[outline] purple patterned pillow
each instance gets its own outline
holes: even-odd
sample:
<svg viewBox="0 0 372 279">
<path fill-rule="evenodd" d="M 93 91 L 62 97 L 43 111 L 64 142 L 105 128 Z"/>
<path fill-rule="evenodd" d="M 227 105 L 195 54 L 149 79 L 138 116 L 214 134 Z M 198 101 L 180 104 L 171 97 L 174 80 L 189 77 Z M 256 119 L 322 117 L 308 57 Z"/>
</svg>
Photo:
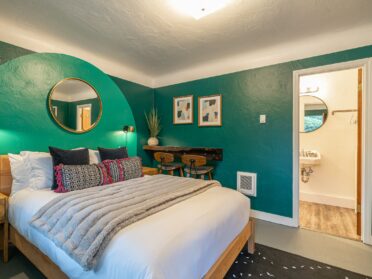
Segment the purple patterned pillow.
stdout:
<svg viewBox="0 0 372 279">
<path fill-rule="evenodd" d="M 101 162 L 100 164 L 82 165 L 66 165 L 60 164 L 54 167 L 56 180 L 58 188 L 54 192 L 60 193 L 73 191 L 112 183 L 112 181 L 108 174 L 105 166 Z"/>
<path fill-rule="evenodd" d="M 110 178 L 112 179 L 112 183 L 131 179 L 136 178 L 143 176 L 142 169 L 142 161 L 140 157 L 130 157 L 132 158 L 128 158 L 113 160 L 106 160 L 102 162 L 106 167 L 106 169 Z"/>
</svg>

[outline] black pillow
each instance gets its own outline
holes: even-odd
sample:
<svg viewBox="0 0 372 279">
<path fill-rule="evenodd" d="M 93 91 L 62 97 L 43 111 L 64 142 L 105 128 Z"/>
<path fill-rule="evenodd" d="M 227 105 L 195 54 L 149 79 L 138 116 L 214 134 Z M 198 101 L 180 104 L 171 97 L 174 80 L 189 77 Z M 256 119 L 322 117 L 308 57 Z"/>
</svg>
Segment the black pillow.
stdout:
<svg viewBox="0 0 372 279">
<path fill-rule="evenodd" d="M 49 150 L 52 157 L 53 163 L 53 167 L 54 167 L 60 164 L 69 165 L 88 165 L 89 163 L 89 150 L 87 149 L 65 150 L 53 147 L 49 147 Z M 57 188 L 57 184 L 55 174 L 54 176 L 54 180 L 53 185 L 51 189 L 54 190 Z"/>
<path fill-rule="evenodd" d="M 100 155 L 101 161 L 108 160 L 114 160 L 119 159 L 128 158 L 128 154 L 127 149 L 126 147 L 114 148 L 115 149 L 106 148 L 102 148 L 98 147 L 97 149 L 98 149 Z"/>
</svg>

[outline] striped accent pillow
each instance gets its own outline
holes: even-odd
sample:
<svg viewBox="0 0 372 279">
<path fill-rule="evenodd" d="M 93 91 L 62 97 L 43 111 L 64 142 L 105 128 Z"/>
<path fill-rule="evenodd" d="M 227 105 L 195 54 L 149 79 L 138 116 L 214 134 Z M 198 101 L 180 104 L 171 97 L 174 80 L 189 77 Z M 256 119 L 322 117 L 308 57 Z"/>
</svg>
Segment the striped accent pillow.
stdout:
<svg viewBox="0 0 372 279">
<path fill-rule="evenodd" d="M 66 165 L 60 164 L 54 167 L 56 180 L 57 184 L 57 189 L 55 189 L 55 192 L 60 193 L 73 191 L 93 187 L 99 186 L 112 183 L 111 177 L 108 175 L 106 167 L 101 163 L 100 164 L 82 165 Z"/>
<path fill-rule="evenodd" d="M 142 161 L 140 157 L 130 157 L 132 158 L 128 158 L 113 160 L 106 160 L 102 162 L 105 166 L 108 173 L 108 174 L 112 180 L 112 183 L 128 180 L 135 178 L 137 178 L 143 176 L 142 169 Z"/>
</svg>

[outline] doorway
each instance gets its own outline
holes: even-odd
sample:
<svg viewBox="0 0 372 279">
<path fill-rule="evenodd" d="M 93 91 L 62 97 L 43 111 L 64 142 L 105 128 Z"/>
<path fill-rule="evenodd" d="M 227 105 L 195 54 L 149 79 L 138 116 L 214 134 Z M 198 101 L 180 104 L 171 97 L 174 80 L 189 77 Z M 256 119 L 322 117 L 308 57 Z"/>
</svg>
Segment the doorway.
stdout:
<svg viewBox="0 0 372 279">
<path fill-rule="evenodd" d="M 371 121 L 368 121 L 368 112 L 366 108 L 371 107 L 372 103 L 366 92 L 370 92 L 368 71 L 369 67 L 369 60 L 361 60 L 302 70 L 294 72 L 294 86 L 293 169 L 293 193 L 293 220 L 295 226 L 320 232 L 362 241 L 371 244 L 371 206 L 369 200 L 371 193 L 367 186 L 371 178 L 364 170 L 371 158 L 370 153 L 365 151 L 371 144 Z"/>
<path fill-rule="evenodd" d="M 85 104 L 81 105 L 78 105 L 77 108 L 77 130 L 80 131 L 86 131 L 90 129 L 92 125 L 91 121 L 92 109 L 92 105 L 90 104 Z"/>
<path fill-rule="evenodd" d="M 300 227 L 337 236 L 360 240 L 360 214 L 357 214 L 360 209 L 360 202 L 357 198 L 361 186 L 360 181 L 361 172 L 358 164 L 361 160 L 361 155 L 359 141 L 361 137 L 361 119 L 357 118 L 362 108 L 359 96 L 362 86 L 362 69 L 355 68 L 349 69 L 301 76 L 299 82 L 300 88 L 299 97 L 300 101 L 299 118 L 300 127 L 299 136 L 300 180 Z"/>
</svg>

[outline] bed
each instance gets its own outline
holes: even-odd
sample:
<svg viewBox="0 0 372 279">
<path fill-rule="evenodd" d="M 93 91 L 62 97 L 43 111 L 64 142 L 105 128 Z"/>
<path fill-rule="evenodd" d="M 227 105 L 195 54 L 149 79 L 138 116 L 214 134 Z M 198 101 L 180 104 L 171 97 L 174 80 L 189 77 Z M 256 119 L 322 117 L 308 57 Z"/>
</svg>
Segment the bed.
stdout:
<svg viewBox="0 0 372 279">
<path fill-rule="evenodd" d="M 176 278 L 222 278 L 226 273 L 242 248 L 247 244 L 249 253 L 254 252 L 254 222 L 249 217 L 249 200 L 235 191 L 221 187 L 215 187 L 143 219 L 119 231 L 106 249 L 97 267 L 92 271 L 85 271 L 71 258 L 46 237 L 30 226 L 29 222 L 36 211 L 59 194 L 53 192 L 49 190 L 37 190 L 23 189 L 9 199 L 10 240 L 47 278 Z M 7 156 L 0 156 L 0 192 L 9 194 L 12 180 Z M 148 177 L 137 179 L 150 179 Z"/>
</svg>

